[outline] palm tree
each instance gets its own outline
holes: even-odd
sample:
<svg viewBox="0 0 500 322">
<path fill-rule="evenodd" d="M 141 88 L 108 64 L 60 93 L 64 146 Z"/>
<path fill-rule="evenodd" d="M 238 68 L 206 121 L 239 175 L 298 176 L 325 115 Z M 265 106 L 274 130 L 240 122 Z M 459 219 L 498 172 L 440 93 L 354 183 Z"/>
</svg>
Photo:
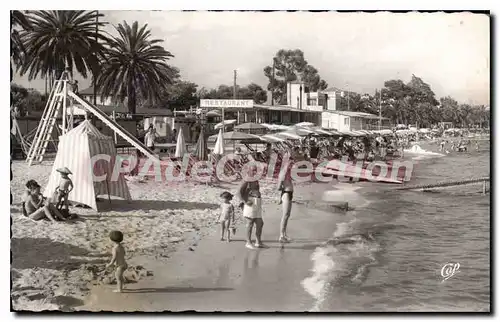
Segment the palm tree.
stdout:
<svg viewBox="0 0 500 322">
<path fill-rule="evenodd" d="M 178 70 L 168 65 L 167 60 L 174 56 L 159 45 L 164 40 L 151 39 L 151 32 L 145 23 L 140 29 L 137 20 L 131 26 L 124 22 L 115 28 L 119 35 L 110 39 L 103 59 L 98 77 L 97 84 L 101 91 L 101 95 L 105 97 L 112 97 L 115 102 L 127 102 L 129 113 L 135 114 L 138 96 L 153 102 L 160 100 L 165 85 L 171 84 L 178 76 Z"/>
<path fill-rule="evenodd" d="M 67 11 L 32 11 L 28 13 L 27 18 L 33 28 L 20 33 L 25 46 L 26 54 L 30 59 L 25 61 L 20 70 L 21 76 L 28 72 L 30 80 L 36 78 L 39 74 L 43 77 L 55 73 L 61 73 L 65 67 L 69 67 L 71 71 L 75 70 L 85 78 L 96 66 L 104 48 L 96 39 L 106 41 L 107 37 L 100 33 L 96 33 L 96 27 L 104 26 L 105 22 L 97 22 L 97 17 L 104 16 L 94 11 L 83 11 L 69 10 Z"/>
<path fill-rule="evenodd" d="M 31 30 L 31 25 L 23 12 L 14 9 L 11 13 L 11 61 L 11 81 L 13 74 L 12 62 L 17 66 L 22 65 L 22 61 L 25 54 L 25 49 L 22 41 L 20 35 L 20 30 Z"/>
</svg>

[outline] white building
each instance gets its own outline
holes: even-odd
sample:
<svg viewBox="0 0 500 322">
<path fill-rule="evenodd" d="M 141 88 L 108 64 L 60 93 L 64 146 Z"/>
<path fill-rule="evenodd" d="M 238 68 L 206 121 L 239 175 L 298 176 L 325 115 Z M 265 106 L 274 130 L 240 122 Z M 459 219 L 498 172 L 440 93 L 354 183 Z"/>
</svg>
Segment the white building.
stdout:
<svg viewBox="0 0 500 322">
<path fill-rule="evenodd" d="M 375 115 L 367 113 L 360 112 L 346 111 L 324 111 L 322 114 L 322 122 L 321 127 L 329 129 L 335 129 L 340 131 L 367 130 L 374 130 L 378 129 L 379 121 L 379 117 Z M 381 126 L 385 128 L 389 126 L 387 118 L 381 118 Z"/>
<path fill-rule="evenodd" d="M 340 104 L 340 100 L 344 92 L 338 88 L 332 87 L 322 91 L 316 92 L 308 92 L 303 82 L 297 81 L 287 83 L 287 99 L 288 105 L 299 110 L 314 111 L 321 111 L 320 119 L 317 125 L 329 129 L 335 129 L 340 131 L 347 130 L 369 130 L 378 129 L 379 117 L 375 115 L 367 113 L 347 111 L 339 111 Z M 388 118 L 381 118 L 382 127 L 388 127 Z"/>
</svg>

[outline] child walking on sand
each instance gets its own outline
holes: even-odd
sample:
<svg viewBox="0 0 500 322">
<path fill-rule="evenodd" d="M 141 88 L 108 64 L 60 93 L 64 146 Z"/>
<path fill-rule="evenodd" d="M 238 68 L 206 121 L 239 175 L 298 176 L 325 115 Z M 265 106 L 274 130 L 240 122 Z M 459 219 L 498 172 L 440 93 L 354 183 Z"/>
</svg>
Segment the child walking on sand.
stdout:
<svg viewBox="0 0 500 322">
<path fill-rule="evenodd" d="M 231 242 L 231 230 L 235 231 L 234 230 L 235 214 L 234 207 L 231 203 L 233 196 L 230 192 L 225 191 L 219 196 L 223 199 L 223 203 L 221 205 L 221 211 L 218 220 L 219 223 L 221 223 L 221 241 L 226 240 L 225 237 L 227 235 L 227 242 Z"/>
<path fill-rule="evenodd" d="M 106 266 L 106 270 L 114 264 L 116 268 L 115 275 L 117 282 L 117 288 L 114 292 L 122 293 L 123 289 L 124 279 L 123 275 L 128 266 L 125 260 L 125 250 L 121 243 L 123 240 L 123 236 L 122 232 L 118 231 L 112 231 L 109 236 L 111 241 L 113 241 L 115 244 L 112 251 L 112 257 L 110 262 Z"/>
</svg>

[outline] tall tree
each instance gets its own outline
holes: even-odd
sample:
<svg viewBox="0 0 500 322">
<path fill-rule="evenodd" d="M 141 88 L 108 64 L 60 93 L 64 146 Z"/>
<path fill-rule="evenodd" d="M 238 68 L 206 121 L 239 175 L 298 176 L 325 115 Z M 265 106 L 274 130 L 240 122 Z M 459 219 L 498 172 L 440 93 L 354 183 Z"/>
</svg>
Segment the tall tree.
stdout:
<svg viewBox="0 0 500 322">
<path fill-rule="evenodd" d="M 40 75 L 44 77 L 53 73 L 59 74 L 68 66 L 71 71 L 75 70 L 85 78 L 97 65 L 99 56 L 103 49 L 102 45 L 96 41 L 96 25 L 104 27 L 104 21 L 96 22 L 96 16 L 103 17 L 95 11 L 85 11 L 68 10 L 64 11 L 29 11 L 27 18 L 33 29 L 22 31 L 21 37 L 26 50 L 26 55 L 31 58 L 25 61 L 19 70 L 21 75 L 28 73 L 30 81 Z M 98 33 L 97 38 L 102 41 L 106 41 L 107 37 L 102 33 Z"/>
<path fill-rule="evenodd" d="M 412 101 L 415 103 L 428 103 L 434 106 L 436 106 L 440 103 L 435 99 L 435 95 L 431 88 L 429 84 L 425 83 L 422 79 L 412 74 L 412 78 L 407 85 L 411 91 Z"/>
<path fill-rule="evenodd" d="M 116 27 L 119 36 L 110 38 L 105 51 L 97 81 L 97 85 L 101 90 L 102 95 L 112 97 L 117 102 L 127 102 L 129 113 L 135 114 L 136 110 L 138 93 L 145 99 L 154 103 L 160 101 L 162 90 L 166 85 L 173 84 L 178 77 L 178 70 L 166 63 L 173 55 L 163 47 L 159 45 L 164 40 L 156 39 L 151 39 L 151 31 L 146 23 L 140 29 L 137 21 L 130 26 L 126 21 Z"/>
<path fill-rule="evenodd" d="M 267 93 L 262 87 L 257 84 L 253 83 L 238 89 L 237 93 L 237 97 L 240 99 L 251 99 L 257 104 L 261 104 L 267 101 Z"/>
<path fill-rule="evenodd" d="M 321 79 L 317 69 L 312 66 L 305 60 L 304 54 L 300 49 L 290 50 L 280 49 L 273 59 L 273 65 L 264 67 L 264 74 L 269 80 L 267 89 L 272 91 L 275 102 L 282 104 L 286 104 L 286 84 L 296 80 L 300 80 L 304 82 L 306 87 L 309 91 L 316 91 L 326 89 L 328 85 L 325 81 Z"/>
<path fill-rule="evenodd" d="M 249 84 L 249 85 L 241 87 L 237 87 L 237 99 L 249 99 L 253 100 L 257 104 L 261 104 L 267 101 L 267 93 L 262 87 L 254 83 Z M 200 98 L 211 99 L 233 99 L 233 86 L 221 85 L 216 89 L 212 89 L 208 91 L 204 90 L 201 94 Z"/>
<path fill-rule="evenodd" d="M 47 101 L 46 97 L 36 90 L 32 89 L 27 89 L 22 86 L 13 83 L 11 86 L 11 95 L 12 99 L 11 103 L 13 108 L 17 108 L 19 112 L 20 116 L 24 116 L 27 112 L 34 111 L 42 111 L 44 108 Z"/>
<path fill-rule="evenodd" d="M 185 81 L 177 80 L 173 84 L 165 86 L 162 90 L 161 94 L 161 98 L 154 103 L 153 102 L 144 100 L 138 92 L 138 106 L 145 107 L 161 108 L 176 109 L 188 109 L 191 107 L 196 105 L 198 101 L 197 92 L 197 85 L 194 83 Z"/>
</svg>

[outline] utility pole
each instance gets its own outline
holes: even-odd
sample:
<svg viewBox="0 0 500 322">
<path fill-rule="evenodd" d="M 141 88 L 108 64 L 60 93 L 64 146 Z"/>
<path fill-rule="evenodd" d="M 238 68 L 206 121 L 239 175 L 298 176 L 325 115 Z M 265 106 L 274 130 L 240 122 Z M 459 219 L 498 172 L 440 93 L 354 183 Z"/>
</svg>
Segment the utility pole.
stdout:
<svg viewBox="0 0 500 322">
<path fill-rule="evenodd" d="M 381 114 L 382 110 L 382 93 L 380 89 L 379 109 L 379 120 L 378 129 L 380 132 L 381 128 L 382 114 L 382 112 Z"/>
<path fill-rule="evenodd" d="M 273 59 L 273 63 L 272 78 L 272 82 L 274 86 L 275 84 L 275 65 L 276 61 L 274 57 Z M 274 88 L 272 88 L 271 91 L 271 105 L 274 106 Z"/>
<path fill-rule="evenodd" d="M 347 90 L 347 110 L 350 111 L 349 98 L 350 100 L 349 95 L 350 97 L 349 92 L 348 84 L 346 84 Z"/>
<path fill-rule="evenodd" d="M 237 80 L 237 72 L 238 71 L 234 70 L 234 76 L 233 93 L 233 99 L 237 99 L 237 86 L 236 88 Z"/>
</svg>

